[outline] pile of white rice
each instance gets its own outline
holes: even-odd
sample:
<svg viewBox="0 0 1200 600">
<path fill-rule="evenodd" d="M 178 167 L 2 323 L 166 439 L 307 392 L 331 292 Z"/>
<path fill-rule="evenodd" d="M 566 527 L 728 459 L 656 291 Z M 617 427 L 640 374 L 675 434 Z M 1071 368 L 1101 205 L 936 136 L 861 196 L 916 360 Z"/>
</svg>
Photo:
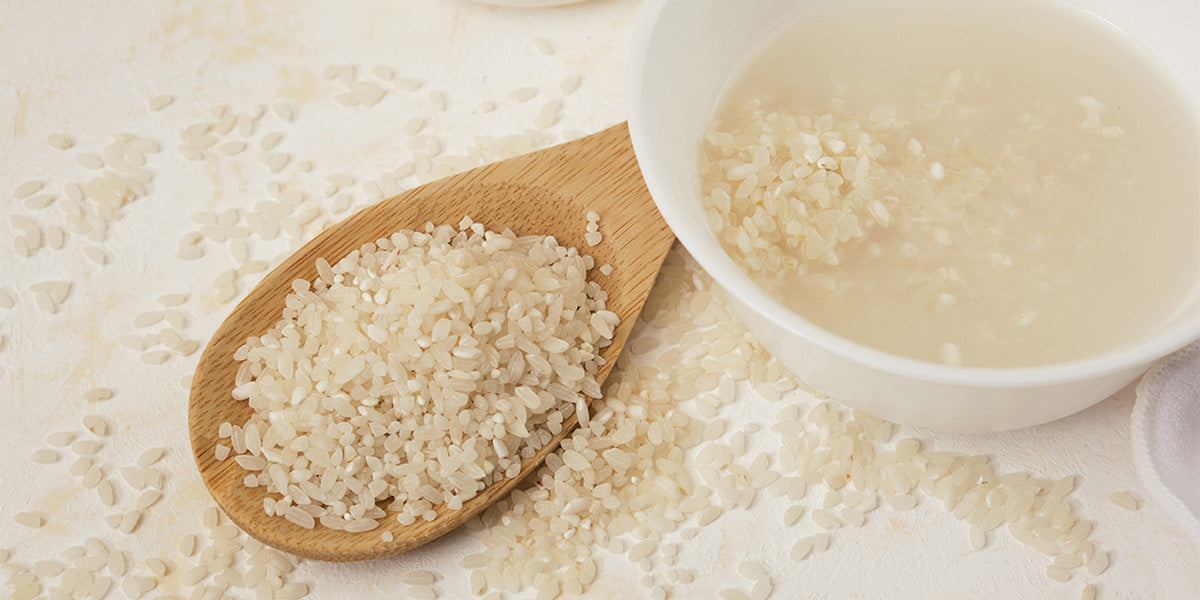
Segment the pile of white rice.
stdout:
<svg viewBox="0 0 1200 600">
<path fill-rule="evenodd" d="M 595 375 L 604 362 L 599 353 L 610 341 L 619 318 L 605 309 L 606 293 L 586 276 L 594 260 L 547 237 L 492 232 L 466 218 L 457 227 L 427 225 L 424 232 L 402 231 L 356 250 L 332 266 L 319 259 L 317 281 L 296 280 L 280 321 L 262 337 L 250 338 L 234 357 L 241 362 L 233 397 L 249 402 L 256 414 L 244 425 L 224 424 L 221 428 L 241 466 L 252 472 L 245 484 L 265 487 L 274 495 L 265 501 L 265 511 L 311 529 L 317 521 L 329 528 L 356 531 L 373 530 L 387 513 L 376 505 L 386 500 L 402 525 L 436 517 L 433 507 L 444 504 L 455 510 L 492 482 L 517 475 L 522 463 L 561 430 L 564 420 L 577 412 L 586 424 L 586 399 L 601 396 Z M 218 456 L 228 456 L 229 448 L 218 445 Z"/>
<path fill-rule="evenodd" d="M 846 243 L 862 239 L 868 228 L 889 226 L 900 199 L 894 195 L 883 194 L 924 182 L 919 178 L 909 178 L 895 168 L 880 165 L 886 149 L 877 136 L 893 127 L 892 123 L 867 124 L 835 114 L 794 114 L 764 110 L 760 101 L 754 100 L 743 106 L 732 123 L 719 123 L 706 134 L 699 161 L 706 213 L 711 230 L 734 259 L 751 274 L 773 276 L 781 272 L 805 273 L 808 260 L 830 265 L 839 264 L 839 249 Z"/>
</svg>

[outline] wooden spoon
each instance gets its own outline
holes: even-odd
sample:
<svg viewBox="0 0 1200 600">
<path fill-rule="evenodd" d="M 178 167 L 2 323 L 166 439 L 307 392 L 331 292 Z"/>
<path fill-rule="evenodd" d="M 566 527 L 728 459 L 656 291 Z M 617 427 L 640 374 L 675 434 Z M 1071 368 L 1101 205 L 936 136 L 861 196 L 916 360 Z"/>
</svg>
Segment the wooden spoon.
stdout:
<svg viewBox="0 0 1200 600">
<path fill-rule="evenodd" d="M 519 476 L 493 483 L 457 511 L 437 506 L 437 519 L 402 526 L 390 513 L 377 529 L 363 533 L 349 533 L 320 527 L 310 530 L 264 513 L 265 488 L 246 488 L 242 482 L 247 473 L 231 458 L 219 462 L 215 457 L 220 423 L 244 424 L 253 413 L 247 402 L 232 399 L 237 363 L 232 355 L 251 336 L 263 335 L 281 318 L 285 297 L 295 279 L 315 280 L 318 257 L 334 263 L 354 249 L 400 230 L 420 230 L 426 223 L 457 224 L 465 215 L 497 232 L 507 228 L 520 235 L 553 235 L 563 246 L 573 246 L 594 257 L 597 265 L 610 264 L 615 268 L 607 277 L 596 267 L 589 274 L 608 294 L 607 307 L 622 318 L 611 344 L 601 353 L 606 362 L 596 376 L 602 382 L 616 362 L 675 237 L 650 199 L 634 154 L 626 125 L 622 123 L 587 137 L 431 182 L 369 207 L 323 232 L 267 275 L 222 324 L 205 349 L 194 376 L 189 403 L 190 438 L 197 465 L 214 499 L 237 526 L 265 544 L 303 557 L 329 561 L 353 561 L 383 557 L 424 544 L 455 528 L 499 499 L 536 468 L 576 424 L 572 415 L 559 434 L 534 456 L 524 461 Z M 584 239 L 587 211 L 600 213 L 603 242 L 588 248 Z M 381 533 L 390 531 L 393 541 L 382 542 Z"/>
</svg>

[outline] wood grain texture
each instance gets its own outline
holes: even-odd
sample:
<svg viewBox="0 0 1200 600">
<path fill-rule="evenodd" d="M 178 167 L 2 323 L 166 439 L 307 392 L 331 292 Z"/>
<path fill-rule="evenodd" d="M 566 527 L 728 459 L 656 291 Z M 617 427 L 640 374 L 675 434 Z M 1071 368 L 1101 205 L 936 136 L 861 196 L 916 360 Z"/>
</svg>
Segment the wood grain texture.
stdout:
<svg viewBox="0 0 1200 600">
<path fill-rule="evenodd" d="M 189 401 L 189 430 L 196 463 L 209 490 L 226 514 L 249 535 L 275 548 L 308 558 L 331 561 L 353 561 L 382 557 L 419 546 L 455 528 L 499 499 L 540 464 L 576 424 L 572 415 L 559 435 L 535 456 L 525 461 L 519 476 L 494 483 L 456 512 L 438 506 L 438 519 L 402 527 L 389 513 L 375 531 L 349 534 L 320 527 L 309 531 L 278 517 L 267 517 L 263 510 L 264 488 L 245 488 L 241 482 L 247 473 L 233 459 L 217 461 L 214 455 L 220 423 L 244 424 L 252 414 L 247 402 L 234 400 L 231 394 L 238 365 L 232 355 L 251 336 L 263 335 L 280 317 L 293 279 L 316 279 L 315 259 L 322 256 L 332 264 L 353 250 L 399 230 L 422 228 L 426 223 L 457 224 L 465 215 L 493 230 L 511 229 L 519 235 L 545 234 L 596 258 L 596 265 L 611 264 L 615 270 L 607 277 L 594 268 L 589 275 L 608 293 L 608 308 L 621 317 L 612 344 L 601 353 L 606 362 L 596 377 L 602 381 L 613 367 L 639 314 L 674 237 L 654 205 L 642 179 L 625 123 L 555 147 L 481 167 L 424 185 L 367 208 L 323 232 L 274 270 L 235 308 L 206 346 L 195 373 Z M 583 240 L 588 210 L 599 212 L 603 242 L 590 249 Z M 380 540 L 384 530 L 394 534 L 392 543 Z"/>
</svg>

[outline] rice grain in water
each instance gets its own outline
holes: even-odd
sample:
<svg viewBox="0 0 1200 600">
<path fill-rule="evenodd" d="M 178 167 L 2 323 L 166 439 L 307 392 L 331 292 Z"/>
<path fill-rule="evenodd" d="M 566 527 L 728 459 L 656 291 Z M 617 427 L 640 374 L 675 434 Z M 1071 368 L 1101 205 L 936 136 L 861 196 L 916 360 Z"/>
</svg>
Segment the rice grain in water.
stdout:
<svg viewBox="0 0 1200 600">
<path fill-rule="evenodd" d="M 710 224 L 728 253 L 761 286 L 805 318 L 850 339 L 897 354 L 954 365 L 1012 367 L 1077 359 L 1128 344 L 1164 323 L 1187 300 L 1200 274 L 1200 179 L 1194 175 L 1200 156 L 1196 122 L 1154 65 L 1117 30 L 1081 11 L 1040 0 L 816 2 L 755 55 L 729 86 L 701 152 L 699 169 Z"/>
</svg>

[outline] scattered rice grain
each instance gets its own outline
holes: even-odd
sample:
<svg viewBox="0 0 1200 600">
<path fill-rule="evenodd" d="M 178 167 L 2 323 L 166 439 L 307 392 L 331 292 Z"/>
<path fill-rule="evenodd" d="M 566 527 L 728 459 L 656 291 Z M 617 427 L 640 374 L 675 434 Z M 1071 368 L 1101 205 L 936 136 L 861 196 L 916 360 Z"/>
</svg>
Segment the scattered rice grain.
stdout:
<svg viewBox="0 0 1200 600">
<path fill-rule="evenodd" d="M 150 99 L 149 104 L 150 109 L 156 112 L 164 109 L 174 102 L 174 97 L 169 95 L 159 95 Z"/>
<path fill-rule="evenodd" d="M 1112 503 L 1123 509 L 1133 511 L 1138 509 L 1139 504 L 1129 490 L 1112 492 L 1108 497 Z"/>
</svg>

